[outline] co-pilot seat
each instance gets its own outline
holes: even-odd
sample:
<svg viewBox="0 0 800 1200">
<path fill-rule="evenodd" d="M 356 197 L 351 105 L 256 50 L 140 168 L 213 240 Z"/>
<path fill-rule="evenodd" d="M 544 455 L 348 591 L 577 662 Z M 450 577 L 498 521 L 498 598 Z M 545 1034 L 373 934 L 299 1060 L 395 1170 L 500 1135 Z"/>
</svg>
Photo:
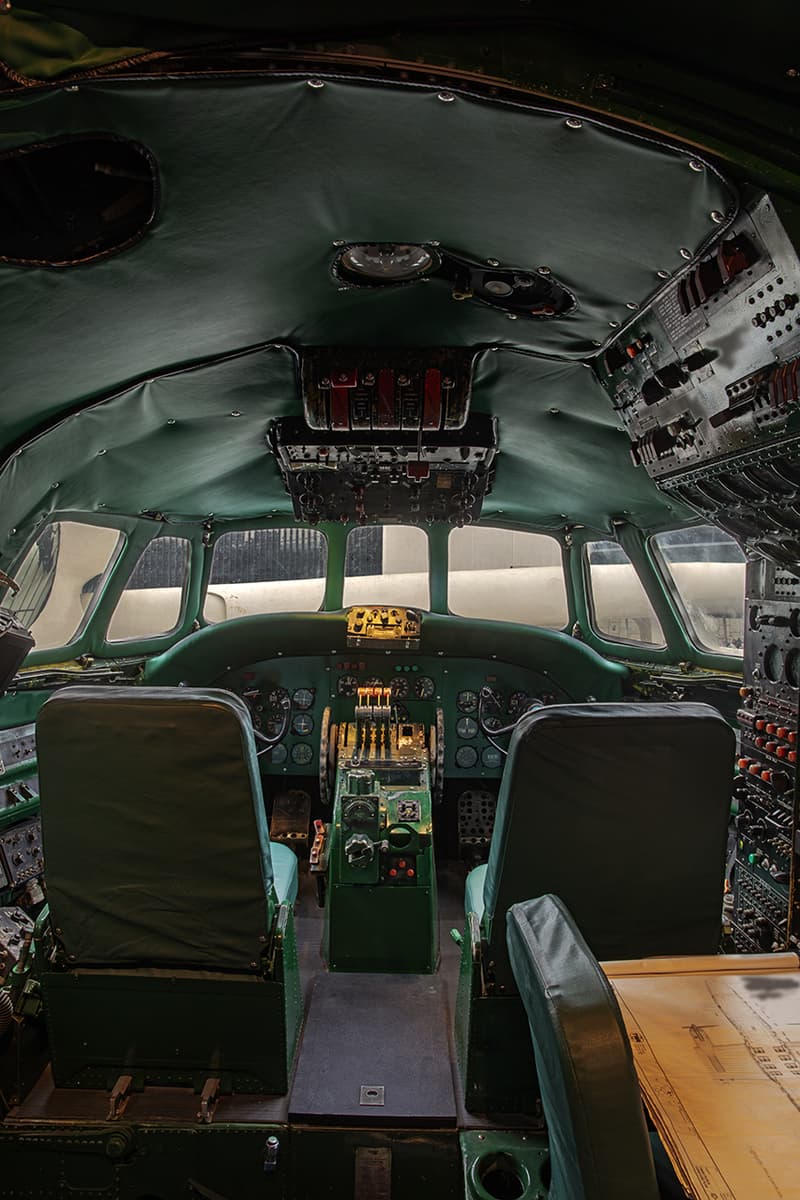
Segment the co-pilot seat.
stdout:
<svg viewBox="0 0 800 1200">
<path fill-rule="evenodd" d="M 638 958 L 653 955 L 717 953 L 719 947 L 725 862 L 735 741 L 733 731 L 717 711 L 702 703 L 593 703 L 543 707 L 525 716 L 514 731 L 500 792 L 488 862 L 469 873 L 466 886 L 467 936 L 457 1019 L 459 1053 L 467 1108 L 510 1111 L 531 1104 L 523 1077 L 530 1064 L 521 1062 L 516 1047 L 526 1027 L 505 945 L 505 914 L 514 903 L 550 892 L 564 899 L 590 949 L 600 959 Z"/>
<path fill-rule="evenodd" d="M 244 704 L 228 692 L 188 688 L 74 687 L 57 692 L 42 708 L 37 724 L 41 811 L 51 927 L 56 944 L 55 963 L 41 981 L 55 1078 L 59 1086 L 112 1087 L 118 1078 L 130 1076 L 134 1088 L 150 1083 L 203 1086 L 213 1077 L 222 1091 L 285 1093 L 301 1012 L 291 906 L 297 894 L 297 861 L 289 848 L 269 841 L 251 722 Z"/>
</svg>

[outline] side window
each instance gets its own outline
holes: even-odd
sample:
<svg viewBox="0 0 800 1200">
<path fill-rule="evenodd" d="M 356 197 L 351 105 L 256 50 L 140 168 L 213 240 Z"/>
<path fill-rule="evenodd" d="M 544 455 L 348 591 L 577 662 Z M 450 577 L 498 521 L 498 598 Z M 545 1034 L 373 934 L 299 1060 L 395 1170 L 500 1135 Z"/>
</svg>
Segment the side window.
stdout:
<svg viewBox="0 0 800 1200">
<path fill-rule="evenodd" d="M 592 624 L 597 633 L 609 640 L 663 647 L 665 643 L 662 628 L 633 565 L 622 546 L 612 541 L 595 541 L 587 544 L 585 549 Z"/>
<path fill-rule="evenodd" d="M 218 537 L 214 545 L 211 571 L 203 609 L 204 619 L 211 624 L 237 617 L 267 612 L 316 611 L 322 606 L 325 590 L 327 559 L 327 540 L 319 530 L 292 527 L 228 532 Z"/>
<path fill-rule="evenodd" d="M 183 599 L 190 564 L 190 543 L 185 537 L 163 536 L 155 539 L 146 546 L 129 577 L 112 616 L 107 635 L 107 641 L 121 641 L 159 636 L 172 632 L 179 624 L 183 607 Z"/>
<path fill-rule="evenodd" d="M 452 530 L 449 537 L 448 606 L 457 615 L 538 625 L 563 630 L 568 618 L 567 596 L 560 543 L 548 535 L 490 527 L 468 526 Z"/>
<path fill-rule="evenodd" d="M 360 604 L 395 604 L 426 609 L 430 603 L 428 552 L 428 538 L 423 530 L 414 526 L 387 525 L 383 526 L 367 526 L 351 530 L 347 541 L 343 601 L 345 607 Z"/>
<path fill-rule="evenodd" d="M 55 521 L 46 525 L 14 573 L 20 589 L 16 596 L 8 594 L 3 602 L 33 633 L 38 651 L 68 646 L 84 627 L 101 593 L 104 582 L 124 543 L 124 536 L 118 529 L 87 525 L 69 521 Z"/>
<path fill-rule="evenodd" d="M 741 654 L 743 647 L 743 620 L 746 559 L 736 540 L 725 532 L 713 526 L 703 525 L 657 534 L 652 540 L 656 555 L 671 583 L 693 640 L 703 648 L 726 654 Z"/>
</svg>

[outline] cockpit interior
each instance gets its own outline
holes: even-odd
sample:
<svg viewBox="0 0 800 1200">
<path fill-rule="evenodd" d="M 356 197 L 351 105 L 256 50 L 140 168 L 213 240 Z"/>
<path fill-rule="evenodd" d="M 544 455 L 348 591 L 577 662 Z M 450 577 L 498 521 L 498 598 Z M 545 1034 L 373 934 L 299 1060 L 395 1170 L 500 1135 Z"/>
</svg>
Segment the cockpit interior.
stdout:
<svg viewBox="0 0 800 1200">
<path fill-rule="evenodd" d="M 785 1146 L 800 1134 L 800 1019 L 792 1005 L 800 947 L 800 810 L 796 766 L 800 688 L 800 194 L 798 13 L 775 0 L 771 25 L 675 5 L 656 44 L 634 4 L 557 14 L 527 0 L 435 5 L 211 4 L 0 2 L 0 1196 L 22 1200 L 302 1200 L 324 1196 L 371 1200 L 789 1200 L 800 1186 Z M 708 1124 L 720 1097 L 683 1108 L 632 1005 L 641 992 L 667 1009 L 674 975 L 697 984 L 701 970 L 738 1050 L 697 1007 L 679 1027 L 728 1110 L 736 1139 Z M 751 1066 L 774 1122 L 752 1122 Z"/>
</svg>

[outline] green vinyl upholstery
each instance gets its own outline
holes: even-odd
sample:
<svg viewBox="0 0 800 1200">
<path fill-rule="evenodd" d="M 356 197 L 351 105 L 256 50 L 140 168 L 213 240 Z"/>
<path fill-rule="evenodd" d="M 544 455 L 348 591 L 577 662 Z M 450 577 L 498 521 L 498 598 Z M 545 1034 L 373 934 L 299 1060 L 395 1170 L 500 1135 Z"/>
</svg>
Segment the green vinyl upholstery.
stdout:
<svg viewBox="0 0 800 1200">
<path fill-rule="evenodd" d="M 42 707 L 37 724 L 41 811 L 51 924 L 58 950 L 56 969 L 43 975 L 43 994 L 56 1082 L 64 1086 L 109 1086 L 123 1069 L 139 1082 L 195 1084 L 212 1074 L 236 1091 L 284 1092 L 297 1034 L 299 989 L 291 909 L 297 890 L 297 861 L 288 846 L 270 845 L 250 718 L 244 703 L 229 693 L 212 689 L 73 687 L 58 692 Z"/>
<path fill-rule="evenodd" d="M 479 914 L 499 986 L 514 990 L 506 952 L 503 916 L 512 904 L 530 896 L 551 893 L 562 896 L 591 949 L 599 959 L 636 958 L 650 955 L 712 953 L 718 950 L 734 747 L 734 733 L 717 711 L 702 703 L 608 703 L 548 706 L 525 716 L 514 731 L 500 793 L 489 859 L 481 880 L 480 867 L 467 878 L 467 910 Z"/>
<path fill-rule="evenodd" d="M 528 1017 L 545 1117 L 548 1127 L 551 1162 L 550 1200 L 658 1200 L 659 1189 L 632 1055 L 619 1008 L 609 984 L 561 899 L 547 895 L 511 906 L 506 919 L 508 952 L 516 983 Z"/>
<path fill-rule="evenodd" d="M 223 691 L 180 688 L 74 688 L 62 689 L 43 706 L 37 724 L 43 834 L 51 915 L 68 960 L 81 965 L 162 965 L 246 972 L 260 953 L 275 914 L 275 875 L 249 714 L 241 700 Z M 276 849 L 280 887 L 286 896 L 296 892 L 296 860 L 289 849 Z"/>
</svg>

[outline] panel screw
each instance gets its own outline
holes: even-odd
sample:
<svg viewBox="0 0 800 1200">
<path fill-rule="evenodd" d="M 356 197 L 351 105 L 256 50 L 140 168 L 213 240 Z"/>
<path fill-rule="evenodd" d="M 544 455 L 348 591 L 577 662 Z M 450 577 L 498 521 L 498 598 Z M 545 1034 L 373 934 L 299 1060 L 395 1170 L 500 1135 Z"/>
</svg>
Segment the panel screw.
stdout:
<svg viewBox="0 0 800 1200">
<path fill-rule="evenodd" d="M 579 118 L 575 117 L 568 117 L 565 123 L 568 128 L 574 129 L 578 129 L 582 128 L 582 122 Z"/>
<path fill-rule="evenodd" d="M 441 244 L 439 240 L 430 240 L 427 244 L 433 247 L 439 247 Z"/>
<path fill-rule="evenodd" d="M 173 418 L 169 418 L 167 421 L 168 426 L 169 425 L 175 425 L 177 420 Z"/>
<path fill-rule="evenodd" d="M 518 314 L 509 312 L 506 315 L 509 320 L 514 320 L 518 319 Z"/>
<path fill-rule="evenodd" d="M 551 274 L 551 269 L 547 266 L 540 266 L 536 268 L 537 273 L 541 275 L 547 276 Z"/>
<path fill-rule="evenodd" d="M 631 310 L 637 310 L 639 306 L 634 302 L 627 302 L 625 307 Z"/>
<path fill-rule="evenodd" d="M 682 247 L 679 251 L 680 256 L 685 259 L 688 260 L 692 258 L 692 254 L 690 250 L 686 247 Z"/>
<path fill-rule="evenodd" d="M 704 164 L 700 161 L 696 159 L 690 159 L 688 165 L 691 170 L 697 172 L 702 172 L 704 169 Z"/>
<path fill-rule="evenodd" d="M 52 482 L 51 487 L 53 489 L 57 489 L 60 485 L 61 484 L 57 481 L 53 483 Z"/>
<path fill-rule="evenodd" d="M 491 267 L 499 267 L 500 264 L 498 259 L 492 258 L 488 258 L 486 261 L 487 265 Z"/>
<path fill-rule="evenodd" d="M 346 243 L 344 239 L 337 239 L 332 242 L 333 247 L 340 247 L 345 245 Z"/>
<path fill-rule="evenodd" d="M 319 89 L 324 87 L 324 81 L 318 78 L 314 78 L 307 81 L 309 87 Z"/>
<path fill-rule="evenodd" d="M 598 340 L 592 340 L 592 345 L 596 347 L 598 347 L 602 346 L 602 342 Z"/>
<path fill-rule="evenodd" d="M 709 215 L 713 223 L 719 224 L 724 222 L 725 218 L 724 214 L 717 210 L 712 210 Z"/>
<path fill-rule="evenodd" d="M 9 534 L 12 536 L 16 534 L 17 532 L 17 527 L 10 529 Z"/>
<path fill-rule="evenodd" d="M 69 93 L 76 93 L 79 91 L 79 87 L 76 85 L 70 85 L 65 88 L 65 91 Z"/>
<path fill-rule="evenodd" d="M 238 410 L 234 410 L 229 414 L 233 417 L 240 417 L 242 413 Z"/>
<path fill-rule="evenodd" d="M 448 91 L 444 91 L 439 93 L 437 98 L 442 102 L 448 103 L 454 101 L 455 97 L 453 93 Z"/>
</svg>

